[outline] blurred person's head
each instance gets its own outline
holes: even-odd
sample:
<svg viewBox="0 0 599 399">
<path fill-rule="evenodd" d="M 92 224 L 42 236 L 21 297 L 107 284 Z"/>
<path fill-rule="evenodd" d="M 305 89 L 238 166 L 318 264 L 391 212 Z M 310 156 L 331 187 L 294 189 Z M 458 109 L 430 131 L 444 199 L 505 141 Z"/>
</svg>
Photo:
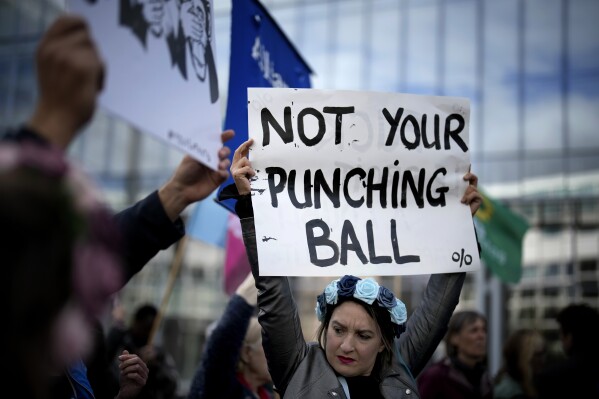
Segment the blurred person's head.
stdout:
<svg viewBox="0 0 599 399">
<path fill-rule="evenodd" d="M 448 325 L 448 330 L 445 339 L 446 349 L 448 357 L 452 358 L 456 358 L 466 365 L 472 366 L 484 360 L 487 353 L 487 322 L 485 317 L 477 311 L 461 311 L 453 314 Z"/>
<path fill-rule="evenodd" d="M 499 375 L 507 374 L 514 380 L 519 383 L 523 390 L 529 397 L 536 397 L 536 391 L 533 379 L 535 373 L 539 371 L 542 367 L 546 348 L 544 339 L 540 333 L 534 330 L 528 329 L 520 329 L 511 334 L 506 341 L 503 348 L 503 365 Z"/>
<path fill-rule="evenodd" d="M 390 365 L 393 358 L 393 340 L 402 333 L 407 318 L 405 306 L 392 292 L 372 279 L 361 279 L 354 276 L 347 275 L 330 283 L 317 300 L 316 313 L 321 324 L 318 329 L 317 334 L 320 345 L 325 351 L 327 361 L 336 372 L 344 377 L 367 376 L 377 372 L 380 367 Z"/>
<path fill-rule="evenodd" d="M 599 336 L 599 312 L 586 304 L 571 304 L 560 311 L 556 318 L 560 328 L 560 334 L 563 350 L 567 355 L 571 355 L 575 353 L 596 353 L 599 346 L 598 338 Z"/>
<path fill-rule="evenodd" d="M 13 383 L 19 382 L 33 391 L 31 397 L 42 396 L 48 375 L 64 368 L 72 359 L 86 355 L 88 331 L 78 322 L 95 315 L 102 305 L 105 293 L 114 286 L 102 284 L 104 278 L 96 275 L 115 265 L 93 262 L 86 264 L 91 247 L 106 249 L 96 235 L 85 204 L 81 202 L 83 193 L 73 181 L 71 168 L 65 163 L 62 152 L 25 143 L 18 145 L 0 144 L 0 224 L 2 228 L 0 247 L 6 289 L 1 290 L 0 299 L 5 306 L 5 315 L 0 342 L 4 345 L 3 353 L 9 361 L 3 362 L 1 375 Z"/>
<path fill-rule="evenodd" d="M 252 386 L 258 387 L 271 382 L 271 377 L 269 372 L 266 358 L 262 343 L 261 327 L 256 317 L 252 317 L 249 322 L 248 328 L 243 342 L 237 368 L 238 372 L 242 374 L 246 381 Z"/>
<path fill-rule="evenodd" d="M 131 325 L 130 331 L 135 345 L 139 347 L 143 347 L 148 343 L 149 339 L 155 319 L 158 313 L 158 309 L 152 304 L 144 304 L 136 309 Z"/>
</svg>

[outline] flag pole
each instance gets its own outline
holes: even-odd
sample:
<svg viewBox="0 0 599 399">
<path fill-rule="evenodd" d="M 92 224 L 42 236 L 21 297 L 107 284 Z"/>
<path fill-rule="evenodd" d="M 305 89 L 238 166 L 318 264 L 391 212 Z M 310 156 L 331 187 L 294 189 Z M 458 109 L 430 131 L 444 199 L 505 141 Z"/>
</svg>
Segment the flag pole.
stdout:
<svg viewBox="0 0 599 399">
<path fill-rule="evenodd" d="M 175 282 L 180 270 L 185 249 L 187 242 L 187 234 L 179 242 L 175 254 L 171 263 L 167 284 L 162 299 L 159 309 L 153 323 L 148 340 L 147 345 L 152 345 L 154 341 L 157 332 L 160 326 L 163 316 L 166 311 Z"/>
</svg>

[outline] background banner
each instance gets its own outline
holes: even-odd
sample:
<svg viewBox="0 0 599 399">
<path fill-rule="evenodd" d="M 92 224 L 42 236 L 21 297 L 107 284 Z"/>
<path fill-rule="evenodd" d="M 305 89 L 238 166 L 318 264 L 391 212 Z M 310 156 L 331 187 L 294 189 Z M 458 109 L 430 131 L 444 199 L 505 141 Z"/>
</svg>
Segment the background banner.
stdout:
<svg viewBox="0 0 599 399">
<path fill-rule="evenodd" d="M 192 156 L 199 161 L 214 169 L 218 166 L 218 151 L 222 145 L 220 138 L 222 123 L 215 60 L 215 45 L 212 2 L 208 0 L 149 2 L 132 2 L 128 0 L 68 0 L 69 10 L 86 18 L 107 69 L 104 87 L 99 99 L 100 104 L 109 112 L 126 120 L 141 131 L 148 133 Z"/>
<path fill-rule="evenodd" d="M 518 283 L 522 275 L 522 245 L 524 237 L 529 227 L 528 223 L 525 219 L 479 189 L 484 198 L 480 208 L 475 216 L 475 222 L 478 236 L 482 250 L 481 255 L 485 265 L 498 277 L 505 283 Z"/>
</svg>

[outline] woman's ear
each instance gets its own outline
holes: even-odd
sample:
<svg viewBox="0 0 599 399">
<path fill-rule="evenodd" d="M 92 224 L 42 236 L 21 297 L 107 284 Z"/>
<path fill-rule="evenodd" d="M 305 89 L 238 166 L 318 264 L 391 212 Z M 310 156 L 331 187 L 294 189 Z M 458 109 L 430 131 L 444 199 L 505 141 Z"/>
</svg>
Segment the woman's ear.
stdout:
<svg viewBox="0 0 599 399">
<path fill-rule="evenodd" d="M 245 364 L 248 364 L 250 361 L 251 353 L 251 349 L 248 345 L 244 344 L 240 352 L 240 361 Z"/>
</svg>

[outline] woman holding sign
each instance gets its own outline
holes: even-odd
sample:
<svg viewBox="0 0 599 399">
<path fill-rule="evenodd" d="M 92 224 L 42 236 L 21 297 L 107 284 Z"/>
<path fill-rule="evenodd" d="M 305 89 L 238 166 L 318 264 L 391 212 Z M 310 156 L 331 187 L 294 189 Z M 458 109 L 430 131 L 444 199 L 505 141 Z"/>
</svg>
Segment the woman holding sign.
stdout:
<svg viewBox="0 0 599 399">
<path fill-rule="evenodd" d="M 255 174 L 247 157 L 253 140 L 249 139 L 236 150 L 231 168 L 235 182 L 237 201 L 236 210 L 241 220 L 246 249 L 259 292 L 258 305 L 261 310 L 259 320 L 266 340 L 265 349 L 273 382 L 283 398 L 414 398 L 419 396 L 414 377 L 421 371 L 443 337 L 449 320 L 458 301 L 466 273 L 433 274 L 430 278 L 420 305 L 408 321 L 405 306 L 393 293 L 373 280 L 347 276 L 331 282 L 317 299 L 316 312 L 321 324 L 318 331 L 319 343 L 305 343 L 296 306 L 287 277 L 260 277 L 249 181 Z M 473 215 L 480 206 L 481 197 L 477 190 L 477 177 L 469 172 L 463 177 L 470 183 L 462 199 L 463 203 L 469 205 Z"/>
</svg>

